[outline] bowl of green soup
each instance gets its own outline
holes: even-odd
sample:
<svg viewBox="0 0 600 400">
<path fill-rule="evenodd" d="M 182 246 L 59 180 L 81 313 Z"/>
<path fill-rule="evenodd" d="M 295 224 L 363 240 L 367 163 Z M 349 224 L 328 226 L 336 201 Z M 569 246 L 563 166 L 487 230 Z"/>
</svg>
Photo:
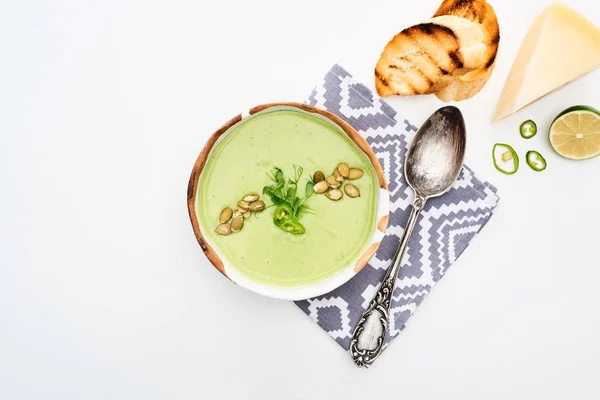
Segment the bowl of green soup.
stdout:
<svg viewBox="0 0 600 400">
<path fill-rule="evenodd" d="M 233 118 L 211 135 L 194 165 L 188 185 L 188 211 L 196 238 L 208 259 L 217 270 L 236 284 L 263 295 L 288 300 L 301 300 L 328 293 L 346 282 L 361 270 L 375 253 L 383 238 L 388 224 L 389 194 L 382 167 L 366 140 L 342 119 L 324 110 L 298 103 L 274 103 L 255 107 Z"/>
</svg>

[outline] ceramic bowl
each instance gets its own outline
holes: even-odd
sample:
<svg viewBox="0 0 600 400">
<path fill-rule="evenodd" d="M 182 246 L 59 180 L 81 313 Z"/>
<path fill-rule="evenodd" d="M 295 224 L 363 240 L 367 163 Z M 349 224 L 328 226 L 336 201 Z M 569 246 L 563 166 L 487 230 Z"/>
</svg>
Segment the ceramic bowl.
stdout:
<svg viewBox="0 0 600 400">
<path fill-rule="evenodd" d="M 298 300 L 310 298 L 330 292 L 348 281 L 364 267 L 377 250 L 383 238 L 388 224 L 389 210 L 389 193 L 383 170 L 377 157 L 363 137 L 347 123 L 335 115 L 327 111 L 299 103 L 271 103 L 257 106 L 234 117 L 211 135 L 197 159 L 189 180 L 187 196 L 188 212 L 197 241 L 207 258 L 218 271 L 230 280 L 238 285 L 260 294 L 271 297 L 289 300 Z M 313 115 L 333 125 L 340 131 L 344 132 L 359 149 L 367 156 L 375 170 L 379 186 L 376 216 L 370 239 L 363 253 L 349 264 L 338 274 L 325 280 L 305 286 L 293 288 L 283 288 L 265 285 L 247 278 L 239 272 L 220 255 L 218 249 L 213 245 L 199 223 L 196 205 L 204 199 L 198 198 L 198 185 L 204 166 L 211 155 L 211 151 L 217 142 L 230 132 L 247 117 L 275 107 L 292 109 Z"/>
</svg>

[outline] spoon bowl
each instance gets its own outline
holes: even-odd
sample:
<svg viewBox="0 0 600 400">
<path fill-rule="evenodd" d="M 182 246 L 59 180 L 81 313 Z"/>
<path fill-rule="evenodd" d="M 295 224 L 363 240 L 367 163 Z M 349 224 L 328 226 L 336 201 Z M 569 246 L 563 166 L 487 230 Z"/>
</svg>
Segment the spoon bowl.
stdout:
<svg viewBox="0 0 600 400">
<path fill-rule="evenodd" d="M 405 165 L 405 178 L 416 194 L 426 198 L 439 197 L 450 189 L 460 174 L 464 159 L 466 144 L 466 130 L 463 117 L 459 109 L 453 106 L 449 106 L 437 110 L 422 126 L 418 131 L 407 153 Z"/>
</svg>

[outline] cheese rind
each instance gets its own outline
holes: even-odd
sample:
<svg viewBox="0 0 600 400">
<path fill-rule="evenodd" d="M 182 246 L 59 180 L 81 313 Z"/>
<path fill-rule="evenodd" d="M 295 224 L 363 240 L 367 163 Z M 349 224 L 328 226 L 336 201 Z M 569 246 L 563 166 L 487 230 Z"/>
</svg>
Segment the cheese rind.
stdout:
<svg viewBox="0 0 600 400">
<path fill-rule="evenodd" d="M 537 18 L 530 28 L 523 42 L 511 69 L 495 113 L 494 121 L 498 121 L 516 112 L 555 90 L 584 75 L 600 67 L 600 29 L 583 16 L 564 4 L 556 2 L 547 7 Z"/>
</svg>

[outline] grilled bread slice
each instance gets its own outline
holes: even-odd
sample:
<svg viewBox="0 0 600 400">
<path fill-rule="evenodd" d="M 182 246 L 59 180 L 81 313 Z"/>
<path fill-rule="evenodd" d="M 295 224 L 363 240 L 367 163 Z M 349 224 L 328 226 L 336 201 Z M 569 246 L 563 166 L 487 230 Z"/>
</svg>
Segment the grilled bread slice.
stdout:
<svg viewBox="0 0 600 400">
<path fill-rule="evenodd" d="M 481 48 L 475 49 L 471 48 L 481 44 L 482 33 L 480 28 L 477 24 L 458 18 L 443 18 L 438 22 L 425 22 L 406 29 L 395 36 L 386 46 L 375 68 L 376 89 L 380 96 L 400 95 L 407 96 L 427 93 L 443 76 L 464 67 L 466 61 L 468 65 L 481 66 Z"/>
<path fill-rule="evenodd" d="M 486 45 L 485 62 L 481 68 L 471 70 L 459 69 L 444 77 L 429 93 L 435 92 L 436 96 L 443 101 L 461 101 L 472 97 L 476 94 L 485 86 L 493 71 L 500 41 L 500 32 L 497 18 L 493 7 L 484 0 L 444 0 L 435 14 L 436 17 L 450 15 L 467 19 L 480 25 L 484 36 L 483 41 Z"/>
</svg>

